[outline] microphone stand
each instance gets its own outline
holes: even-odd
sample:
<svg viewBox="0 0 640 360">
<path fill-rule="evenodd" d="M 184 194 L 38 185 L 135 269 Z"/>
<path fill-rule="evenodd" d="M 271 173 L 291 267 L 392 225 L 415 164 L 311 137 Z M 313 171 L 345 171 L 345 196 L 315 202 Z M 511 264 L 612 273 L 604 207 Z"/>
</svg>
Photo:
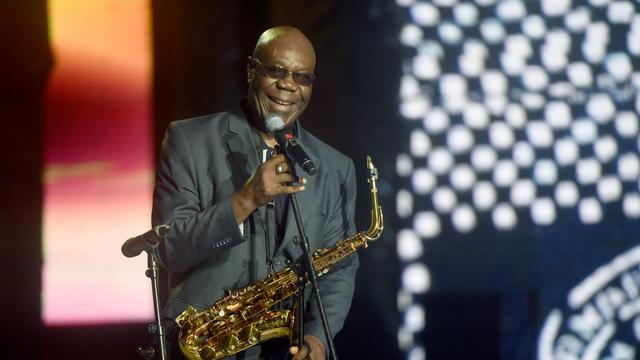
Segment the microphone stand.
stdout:
<svg viewBox="0 0 640 360">
<path fill-rule="evenodd" d="M 155 320 L 155 324 L 149 324 L 149 333 L 157 333 L 160 357 L 161 360 L 169 360 L 167 352 L 165 333 L 165 329 L 162 323 L 161 309 L 159 295 L 159 283 L 158 279 L 159 271 L 158 262 L 155 251 L 159 245 L 160 241 L 168 231 L 169 226 L 165 225 L 155 226 L 153 239 L 147 239 L 144 249 L 148 256 L 146 275 L 151 280 L 153 299 Z M 145 347 L 139 346 L 135 349 L 141 357 L 148 360 L 155 359 L 157 351 L 153 346 Z"/>
<path fill-rule="evenodd" d="M 333 340 L 324 308 L 320 294 L 320 290 L 318 285 L 317 274 L 313 265 L 313 259 L 310 250 L 308 239 L 303 226 L 299 209 L 295 193 L 289 195 L 296 223 L 301 240 L 300 245 L 303 251 L 303 257 L 302 262 L 304 263 L 298 270 L 298 287 L 299 291 L 297 299 L 298 335 L 299 347 L 300 351 L 304 343 L 304 323 L 303 319 L 304 313 L 304 293 L 305 283 L 304 279 L 305 267 L 307 276 L 312 286 L 312 291 L 315 296 L 329 350 L 330 359 L 338 360 Z"/>
</svg>

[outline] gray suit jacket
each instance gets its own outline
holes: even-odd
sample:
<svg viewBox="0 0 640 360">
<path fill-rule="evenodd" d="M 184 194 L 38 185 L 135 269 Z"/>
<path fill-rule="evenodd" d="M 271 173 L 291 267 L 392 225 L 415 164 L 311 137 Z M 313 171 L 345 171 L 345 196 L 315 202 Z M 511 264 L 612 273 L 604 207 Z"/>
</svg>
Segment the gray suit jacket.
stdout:
<svg viewBox="0 0 640 360">
<path fill-rule="evenodd" d="M 260 163 L 254 144 L 254 135 L 246 119 L 230 113 L 219 113 L 206 116 L 174 122 L 169 125 L 162 146 L 153 199 L 152 224 L 170 224 L 170 229 L 159 251 L 161 263 L 170 273 L 170 297 L 164 309 L 164 315 L 175 319 L 189 304 L 199 310 L 205 309 L 223 297 L 224 290 L 243 287 L 267 275 L 265 246 L 266 228 L 266 210 L 263 205 L 243 223 L 242 234 L 235 220 L 231 205 L 231 195 L 240 189 Z M 305 176 L 308 181 L 306 189 L 296 195 L 312 252 L 317 249 L 328 247 L 355 233 L 354 217 L 356 192 L 355 173 L 352 160 L 316 138 L 297 124 L 298 139 L 318 169 L 315 176 Z M 320 278 L 321 293 L 333 336 L 341 329 L 351 303 L 358 260 L 354 253 L 333 272 Z M 289 205 L 285 236 L 274 256 L 276 271 L 282 269 L 302 254 L 298 244 L 294 244 L 293 238 L 299 234 Z M 326 342 L 314 301 L 312 297 L 307 303 L 305 333 L 314 335 Z M 296 165 L 296 174 L 303 174 L 302 170 Z"/>
</svg>

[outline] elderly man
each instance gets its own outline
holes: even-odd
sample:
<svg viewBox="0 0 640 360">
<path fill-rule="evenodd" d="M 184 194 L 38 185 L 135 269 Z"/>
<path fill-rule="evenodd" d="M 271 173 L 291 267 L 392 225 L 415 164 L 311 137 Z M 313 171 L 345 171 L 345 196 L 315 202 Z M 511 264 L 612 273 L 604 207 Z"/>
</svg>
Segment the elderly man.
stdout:
<svg viewBox="0 0 640 360">
<path fill-rule="evenodd" d="M 352 161 L 302 128 L 298 120 L 309 103 L 314 80 L 315 54 L 312 44 L 299 30 L 289 27 L 277 27 L 265 31 L 259 38 L 253 54 L 247 62 L 248 99 L 243 102 L 243 115 L 220 113 L 174 122 L 168 128 L 162 146 L 154 193 L 153 224 L 170 224 L 170 229 L 159 251 L 161 262 L 170 274 L 170 297 L 164 309 L 164 316 L 172 320 L 190 306 L 202 311 L 224 296 L 224 290 L 241 288 L 289 265 L 303 255 L 297 240 L 298 232 L 288 200 L 288 194 L 296 193 L 312 251 L 330 246 L 355 233 L 354 210 L 356 193 L 355 174 Z M 307 299 L 304 323 L 305 334 L 303 348 L 288 347 L 286 341 L 272 340 L 235 355 L 240 359 L 323 359 L 327 356 L 326 339 L 314 299 L 306 290 Z M 340 268 L 320 279 L 321 294 L 333 335 L 342 328 L 353 295 L 357 258 L 354 254 L 341 264 Z M 271 155 L 277 140 L 265 128 L 265 119 L 270 115 L 279 115 L 316 165 L 317 173 L 307 178 L 299 177 L 303 172 L 282 154 Z M 168 321 L 168 338 L 172 358 L 181 358 L 176 343 L 177 330 L 174 322 Z"/>
</svg>

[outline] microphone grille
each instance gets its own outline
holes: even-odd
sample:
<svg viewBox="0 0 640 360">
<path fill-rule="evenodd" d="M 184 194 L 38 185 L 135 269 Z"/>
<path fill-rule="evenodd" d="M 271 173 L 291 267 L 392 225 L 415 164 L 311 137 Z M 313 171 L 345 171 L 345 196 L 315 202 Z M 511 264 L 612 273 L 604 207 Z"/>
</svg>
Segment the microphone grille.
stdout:
<svg viewBox="0 0 640 360">
<path fill-rule="evenodd" d="M 270 133 L 274 133 L 275 131 L 280 129 L 284 127 L 284 122 L 280 116 L 275 114 L 268 115 L 265 121 L 266 128 Z"/>
</svg>

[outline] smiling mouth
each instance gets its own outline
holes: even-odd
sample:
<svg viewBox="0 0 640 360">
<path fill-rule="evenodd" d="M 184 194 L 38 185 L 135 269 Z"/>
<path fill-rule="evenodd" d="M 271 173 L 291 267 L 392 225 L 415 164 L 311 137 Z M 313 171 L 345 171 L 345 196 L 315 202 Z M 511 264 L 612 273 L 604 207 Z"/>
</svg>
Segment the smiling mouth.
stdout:
<svg viewBox="0 0 640 360">
<path fill-rule="evenodd" d="M 279 99 L 277 98 L 269 97 L 269 99 L 277 104 L 287 106 L 293 105 L 296 103 L 288 101 Z"/>
</svg>

